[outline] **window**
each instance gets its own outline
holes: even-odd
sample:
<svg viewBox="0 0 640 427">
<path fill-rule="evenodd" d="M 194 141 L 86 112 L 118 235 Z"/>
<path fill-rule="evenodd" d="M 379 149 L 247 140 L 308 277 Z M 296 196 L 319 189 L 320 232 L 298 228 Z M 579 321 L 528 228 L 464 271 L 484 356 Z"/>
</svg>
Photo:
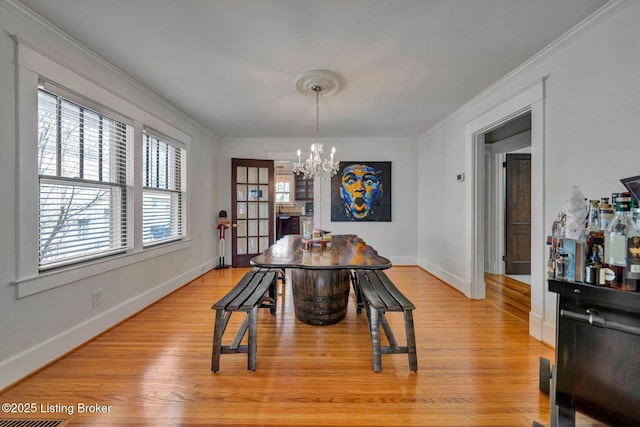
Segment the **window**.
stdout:
<svg viewBox="0 0 640 427">
<path fill-rule="evenodd" d="M 143 136 L 143 244 L 147 245 L 179 239 L 185 237 L 184 210 L 184 205 L 186 198 L 186 151 L 180 144 L 174 143 L 145 129 Z"/>
<path fill-rule="evenodd" d="M 293 204 L 293 195 L 294 181 L 292 175 L 276 175 L 275 188 L 275 200 L 276 204 Z"/>
<path fill-rule="evenodd" d="M 111 118 L 50 91 L 38 89 L 38 165 L 39 189 L 39 269 L 46 269 L 127 250 L 129 246 L 128 184 L 129 180 L 128 149 L 133 134 L 131 126 Z"/>
</svg>

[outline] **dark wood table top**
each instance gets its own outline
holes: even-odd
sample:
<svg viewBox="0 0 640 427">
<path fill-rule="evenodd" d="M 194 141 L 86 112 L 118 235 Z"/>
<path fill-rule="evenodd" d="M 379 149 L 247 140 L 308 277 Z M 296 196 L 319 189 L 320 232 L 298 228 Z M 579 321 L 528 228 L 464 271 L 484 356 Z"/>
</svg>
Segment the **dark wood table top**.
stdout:
<svg viewBox="0 0 640 427">
<path fill-rule="evenodd" d="M 262 254 L 251 259 L 250 263 L 255 266 L 273 268 L 296 268 L 321 270 L 342 269 L 386 269 L 392 266 L 391 260 L 378 255 L 376 250 L 369 246 L 360 238 L 356 235 L 332 235 L 331 246 L 323 247 L 314 245 L 308 249 L 304 248 L 301 235 L 288 235 L 279 240 Z"/>
</svg>

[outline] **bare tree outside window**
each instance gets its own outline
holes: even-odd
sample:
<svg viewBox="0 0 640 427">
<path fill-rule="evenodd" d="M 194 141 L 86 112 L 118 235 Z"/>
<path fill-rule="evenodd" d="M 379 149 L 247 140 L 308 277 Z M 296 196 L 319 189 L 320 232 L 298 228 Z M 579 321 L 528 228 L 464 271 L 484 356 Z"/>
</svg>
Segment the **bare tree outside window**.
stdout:
<svg viewBox="0 0 640 427">
<path fill-rule="evenodd" d="M 40 215 L 39 223 L 40 255 L 40 268 L 103 254 L 127 247 L 126 211 L 127 165 L 126 148 L 128 131 L 125 125 L 47 91 L 39 90 L 39 107 L 38 159 Z"/>
</svg>

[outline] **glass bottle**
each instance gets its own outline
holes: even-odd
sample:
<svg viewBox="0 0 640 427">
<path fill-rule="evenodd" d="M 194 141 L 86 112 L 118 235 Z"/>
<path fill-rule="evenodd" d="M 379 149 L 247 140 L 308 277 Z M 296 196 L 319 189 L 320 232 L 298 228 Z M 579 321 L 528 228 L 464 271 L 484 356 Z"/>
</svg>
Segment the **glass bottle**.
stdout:
<svg viewBox="0 0 640 427">
<path fill-rule="evenodd" d="M 632 221 L 632 225 L 627 234 L 627 267 L 625 280 L 622 289 L 628 291 L 640 291 L 640 228 L 636 221 Z"/>
<path fill-rule="evenodd" d="M 621 193 L 612 193 L 611 196 L 611 205 L 615 207 L 617 204 L 617 200 Z"/>
<path fill-rule="evenodd" d="M 603 230 L 604 237 L 603 240 L 604 252 L 603 261 L 608 260 L 609 258 L 609 252 L 610 246 L 609 237 L 606 232 L 611 224 L 614 216 L 614 211 L 612 207 L 608 202 L 608 198 L 601 198 L 599 217 L 600 221 L 600 229 Z"/>
<path fill-rule="evenodd" d="M 586 258 L 591 259 L 593 255 L 593 249 L 595 245 L 604 245 L 604 235 L 599 218 L 599 200 L 590 200 L 589 208 L 587 217 L 586 232 L 587 245 L 586 250 Z"/>
<path fill-rule="evenodd" d="M 556 259 L 555 264 L 555 278 L 558 280 L 567 280 L 568 274 L 568 269 L 569 265 L 568 254 L 564 253 L 559 253 Z"/>
<path fill-rule="evenodd" d="M 549 242 L 548 247 L 549 245 L 549 257 L 547 261 L 547 279 L 551 279 L 555 278 L 555 262 L 554 251 Z"/>
<path fill-rule="evenodd" d="M 589 232 L 595 232 L 601 230 L 600 226 L 599 215 L 599 200 L 590 200 L 587 218 L 586 230 L 589 234 Z"/>
<path fill-rule="evenodd" d="M 634 207 L 636 208 L 632 208 L 632 216 L 635 222 L 637 227 L 640 227 L 640 207 Z"/>
<path fill-rule="evenodd" d="M 605 239 L 608 235 L 609 249 L 607 257 L 606 246 L 605 251 L 604 269 L 608 269 L 612 271 L 607 273 L 612 277 L 605 284 L 620 289 L 624 287 L 625 276 L 627 268 L 627 237 L 629 232 L 636 228 L 631 216 L 630 205 L 630 196 L 621 193 L 616 199 L 616 214 L 605 234 Z"/>
<path fill-rule="evenodd" d="M 600 229 L 605 230 L 612 219 L 614 215 L 613 209 L 610 203 L 608 197 L 604 197 L 600 199 L 599 206 L 599 213 Z"/>
<path fill-rule="evenodd" d="M 566 235 L 566 214 L 562 213 L 559 220 L 558 229 L 557 245 L 556 254 L 558 254 L 562 252 L 564 252 L 564 242 Z"/>
<path fill-rule="evenodd" d="M 595 285 L 599 285 L 600 270 L 602 267 L 601 257 L 602 257 L 602 245 L 594 245 L 592 248 L 592 254 L 589 262 L 586 266 L 585 273 L 585 282 L 589 284 Z"/>
</svg>

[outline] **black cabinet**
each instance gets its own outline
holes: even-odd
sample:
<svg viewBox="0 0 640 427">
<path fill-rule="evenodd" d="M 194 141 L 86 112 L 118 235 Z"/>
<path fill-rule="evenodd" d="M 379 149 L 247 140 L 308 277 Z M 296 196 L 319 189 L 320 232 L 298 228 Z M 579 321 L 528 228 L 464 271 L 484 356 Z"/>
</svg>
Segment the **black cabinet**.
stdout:
<svg viewBox="0 0 640 427">
<path fill-rule="evenodd" d="M 314 184 L 313 180 L 306 180 L 300 175 L 295 175 L 295 200 L 313 200 L 314 196 Z"/>
<path fill-rule="evenodd" d="M 598 420 L 613 425 L 640 425 L 640 293 L 628 292 L 580 283 L 548 280 L 549 291 L 558 293 L 555 392 L 554 400 L 557 406 L 559 426 L 574 426 L 576 410 Z"/>
</svg>

